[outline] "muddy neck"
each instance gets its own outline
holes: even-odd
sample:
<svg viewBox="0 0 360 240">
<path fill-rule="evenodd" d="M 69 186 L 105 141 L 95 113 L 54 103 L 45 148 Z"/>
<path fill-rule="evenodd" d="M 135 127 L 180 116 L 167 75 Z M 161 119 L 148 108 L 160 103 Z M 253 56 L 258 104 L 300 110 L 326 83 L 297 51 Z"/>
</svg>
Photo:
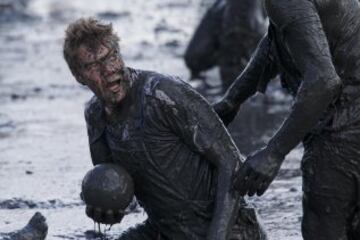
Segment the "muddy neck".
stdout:
<svg viewBox="0 0 360 240">
<path fill-rule="evenodd" d="M 122 116 L 126 116 L 129 111 L 134 107 L 136 94 L 137 90 L 136 91 L 138 84 L 139 86 L 136 76 L 138 75 L 134 74 L 132 74 L 136 71 L 132 69 L 127 67 L 126 70 L 126 75 L 129 80 L 129 88 L 127 92 L 125 97 L 119 103 L 108 105 L 104 104 L 105 114 L 106 119 L 109 123 L 123 119 L 122 118 Z"/>
</svg>

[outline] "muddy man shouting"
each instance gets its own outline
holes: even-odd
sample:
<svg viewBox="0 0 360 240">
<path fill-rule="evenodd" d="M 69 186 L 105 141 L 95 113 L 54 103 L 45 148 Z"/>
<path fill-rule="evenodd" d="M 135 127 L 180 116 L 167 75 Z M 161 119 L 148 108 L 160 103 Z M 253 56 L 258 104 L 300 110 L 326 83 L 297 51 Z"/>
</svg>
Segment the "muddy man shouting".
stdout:
<svg viewBox="0 0 360 240">
<path fill-rule="evenodd" d="M 236 166 L 241 164 L 241 156 L 219 117 L 204 98 L 194 91 L 190 86 L 179 79 L 154 72 L 133 69 L 126 66 L 121 55 L 117 36 L 113 31 L 112 26 L 90 18 L 77 20 L 67 27 L 64 45 L 64 57 L 72 73 L 78 82 L 87 86 L 95 95 L 87 104 L 85 114 L 88 132 L 91 156 L 94 165 L 106 162 L 119 164 L 129 172 L 135 183 L 135 195 L 149 217 L 146 221 L 125 232 L 119 239 L 196 240 L 209 239 L 213 240 L 236 239 L 265 239 L 257 220 L 253 209 L 246 208 L 243 200 L 239 198 L 237 193 L 231 191 L 233 174 Z M 115 219 L 107 209 L 97 209 L 97 213 L 92 215 L 95 221 L 109 223 L 109 219 Z"/>
</svg>

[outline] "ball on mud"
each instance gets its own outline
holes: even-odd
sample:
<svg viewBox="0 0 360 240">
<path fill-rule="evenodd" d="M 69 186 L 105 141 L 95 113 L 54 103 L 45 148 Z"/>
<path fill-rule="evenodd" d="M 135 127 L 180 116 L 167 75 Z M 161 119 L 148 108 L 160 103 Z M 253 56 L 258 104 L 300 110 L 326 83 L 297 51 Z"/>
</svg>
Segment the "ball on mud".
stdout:
<svg viewBox="0 0 360 240">
<path fill-rule="evenodd" d="M 124 210 L 130 203 L 133 198 L 134 194 L 134 186 L 132 178 L 126 170 L 120 166 L 115 164 L 100 164 L 95 166 L 92 170 L 88 171 L 84 178 L 82 182 L 82 197 L 84 202 L 88 205 L 99 208 L 104 209 L 117 211 L 120 210 Z"/>
</svg>

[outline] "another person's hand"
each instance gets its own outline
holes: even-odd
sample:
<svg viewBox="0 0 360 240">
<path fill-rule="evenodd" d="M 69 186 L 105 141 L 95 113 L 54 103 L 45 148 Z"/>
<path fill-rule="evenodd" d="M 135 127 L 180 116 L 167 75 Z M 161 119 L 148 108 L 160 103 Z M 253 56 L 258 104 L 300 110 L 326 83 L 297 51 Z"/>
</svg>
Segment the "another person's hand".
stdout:
<svg viewBox="0 0 360 240">
<path fill-rule="evenodd" d="M 219 116 L 225 125 L 226 126 L 227 126 L 233 121 L 236 116 L 239 109 L 239 106 L 235 106 L 231 104 L 227 101 L 226 100 L 222 100 L 213 104 L 212 105 L 215 111 Z"/>
<path fill-rule="evenodd" d="M 105 210 L 97 207 L 93 207 L 88 205 L 86 207 L 86 215 L 98 223 L 113 225 L 113 224 L 120 223 L 124 216 L 124 211 L 122 210 L 115 211 L 108 209 L 110 210 Z"/>
<path fill-rule="evenodd" d="M 259 197 L 265 192 L 273 180 L 276 176 L 279 170 L 285 156 L 280 155 L 275 153 L 268 148 L 263 148 L 247 158 L 242 167 L 235 173 L 234 182 L 234 189 L 238 190 L 241 196 L 247 195 L 252 196 L 256 193 Z"/>
</svg>

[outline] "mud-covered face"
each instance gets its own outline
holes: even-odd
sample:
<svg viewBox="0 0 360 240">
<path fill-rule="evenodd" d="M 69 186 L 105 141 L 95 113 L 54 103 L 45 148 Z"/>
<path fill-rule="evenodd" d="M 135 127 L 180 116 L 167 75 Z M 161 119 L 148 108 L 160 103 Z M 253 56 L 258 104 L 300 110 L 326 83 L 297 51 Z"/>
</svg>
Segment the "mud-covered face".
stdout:
<svg viewBox="0 0 360 240">
<path fill-rule="evenodd" d="M 113 105 L 121 102 L 125 97 L 129 87 L 129 80 L 126 75 L 125 66 L 120 55 L 119 50 L 117 46 L 108 46 L 105 44 L 100 43 L 96 49 L 92 49 L 87 46 L 83 45 L 80 46 L 77 52 L 78 61 L 80 66 L 78 71 L 79 75 L 77 78 L 78 81 L 88 86 L 96 96 L 103 100 L 108 105 Z"/>
</svg>

